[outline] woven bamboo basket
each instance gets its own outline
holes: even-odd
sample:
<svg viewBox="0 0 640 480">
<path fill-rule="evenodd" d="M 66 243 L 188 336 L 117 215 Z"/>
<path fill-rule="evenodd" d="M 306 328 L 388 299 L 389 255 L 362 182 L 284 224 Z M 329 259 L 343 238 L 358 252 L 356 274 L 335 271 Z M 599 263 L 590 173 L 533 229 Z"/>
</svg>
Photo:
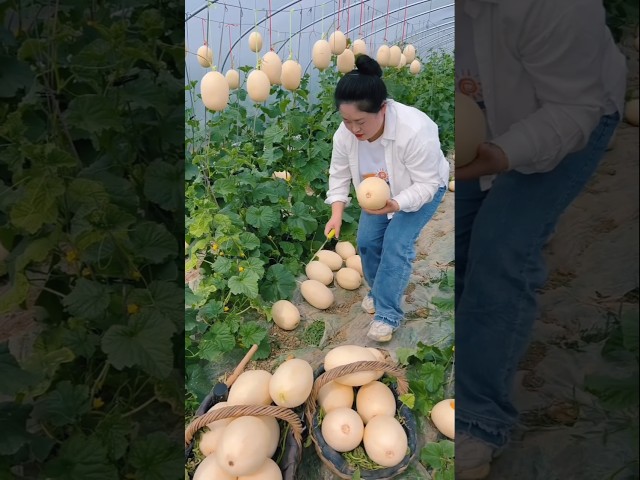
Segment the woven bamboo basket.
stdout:
<svg viewBox="0 0 640 480">
<path fill-rule="evenodd" d="M 203 414 L 193 419 L 191 423 L 185 428 L 185 449 L 191 446 L 197 432 L 201 429 L 214 421 L 229 418 L 235 418 L 245 416 L 268 416 L 285 421 L 290 425 L 288 436 L 293 439 L 294 444 L 292 446 L 288 440 L 285 444 L 285 451 L 279 464 L 280 467 L 283 472 L 283 477 L 293 479 L 295 475 L 296 466 L 300 462 L 302 453 L 302 435 L 304 427 L 298 414 L 292 410 L 287 408 L 276 406 L 256 406 L 238 405 L 234 406 L 226 406 Z M 295 464 L 291 465 L 287 453 L 287 449 L 294 449 Z M 281 450 L 280 445 L 274 456 L 274 460 L 280 456 Z M 289 473 L 284 476 L 285 470 Z"/>
<path fill-rule="evenodd" d="M 351 479 L 355 471 L 341 454 L 330 447 L 323 439 L 319 422 L 319 411 L 317 407 L 317 399 L 320 389 L 332 380 L 351 373 L 374 370 L 382 370 L 391 376 L 395 377 L 397 383 L 391 387 L 396 399 L 396 411 L 404 419 L 403 426 L 407 434 L 409 451 L 401 463 L 393 467 L 370 470 L 360 469 L 360 478 L 370 480 L 388 480 L 397 476 L 406 470 L 417 454 L 417 426 L 415 417 L 410 409 L 400 402 L 399 396 L 408 393 L 408 384 L 405 371 L 403 368 L 379 361 L 360 361 L 334 368 L 326 372 L 322 367 L 316 371 L 316 377 L 312 390 L 305 407 L 305 415 L 309 432 L 318 456 L 331 472 L 343 479 Z"/>
</svg>

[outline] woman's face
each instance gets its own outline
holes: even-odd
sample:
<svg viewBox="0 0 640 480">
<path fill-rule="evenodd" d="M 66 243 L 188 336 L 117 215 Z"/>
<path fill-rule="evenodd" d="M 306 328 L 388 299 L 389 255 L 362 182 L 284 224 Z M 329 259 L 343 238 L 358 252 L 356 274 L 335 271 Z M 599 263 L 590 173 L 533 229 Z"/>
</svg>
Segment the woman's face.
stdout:
<svg viewBox="0 0 640 480">
<path fill-rule="evenodd" d="M 384 118 L 386 107 L 385 103 L 378 113 L 371 113 L 360 111 L 355 103 L 344 103 L 339 106 L 339 111 L 346 127 L 355 135 L 357 139 L 362 141 L 366 140 L 371 141 L 375 140 L 381 136 L 384 130 Z"/>
</svg>

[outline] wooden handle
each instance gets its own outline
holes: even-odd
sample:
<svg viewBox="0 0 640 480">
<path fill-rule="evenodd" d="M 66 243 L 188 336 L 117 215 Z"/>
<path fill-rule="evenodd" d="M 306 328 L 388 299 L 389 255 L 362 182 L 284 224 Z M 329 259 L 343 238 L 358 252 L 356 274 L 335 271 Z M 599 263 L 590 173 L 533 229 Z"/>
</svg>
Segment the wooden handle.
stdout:
<svg viewBox="0 0 640 480">
<path fill-rule="evenodd" d="M 253 356 L 258 349 L 258 345 L 254 344 L 246 354 L 242 360 L 238 365 L 231 375 L 229 376 L 225 382 L 228 388 L 234 383 L 237 378 L 244 370 L 246 366 Z"/>
</svg>

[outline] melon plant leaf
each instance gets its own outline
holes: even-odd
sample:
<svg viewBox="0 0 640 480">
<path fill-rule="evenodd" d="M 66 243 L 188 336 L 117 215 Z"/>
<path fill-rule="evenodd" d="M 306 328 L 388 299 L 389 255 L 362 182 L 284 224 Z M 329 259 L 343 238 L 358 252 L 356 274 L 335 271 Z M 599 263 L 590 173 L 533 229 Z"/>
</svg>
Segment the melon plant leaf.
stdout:
<svg viewBox="0 0 640 480">
<path fill-rule="evenodd" d="M 258 346 L 267 335 L 267 329 L 254 322 L 247 322 L 242 324 L 241 324 L 238 332 L 240 341 L 245 347 L 249 347 L 256 343 Z"/>
<path fill-rule="evenodd" d="M 49 392 L 39 398 L 36 402 L 34 407 L 33 416 L 39 420 L 49 422 L 56 426 L 61 426 L 75 423 L 79 417 L 90 410 L 89 397 L 89 387 L 85 385 L 74 385 L 69 381 L 65 381 L 57 383 L 55 390 Z"/>
<path fill-rule="evenodd" d="M 160 401 L 166 403 L 171 406 L 172 411 L 180 416 L 184 416 L 184 400 L 185 396 L 184 385 L 184 377 L 182 373 L 176 369 L 173 369 L 170 375 L 163 379 L 158 380 L 154 385 L 154 393 Z"/>
<path fill-rule="evenodd" d="M 32 407 L 31 405 L 19 405 L 9 402 L 2 402 L 0 405 L 0 431 L 3 433 L 0 436 L 0 455 L 11 455 L 15 453 L 30 440 L 31 435 L 26 431 L 26 426 Z"/>
<path fill-rule="evenodd" d="M 76 317 L 94 320 L 102 317 L 110 302 L 110 296 L 108 287 L 98 282 L 82 278 L 79 278 L 72 291 L 63 299 L 63 303 L 69 313 Z"/>
<path fill-rule="evenodd" d="M 0 60 L 3 67 L 0 73 L 0 98 L 9 98 L 14 96 L 19 90 L 32 83 L 34 76 L 34 72 L 32 72 L 28 64 L 21 61 L 16 57 L 1 55 Z"/>
<path fill-rule="evenodd" d="M 116 467 L 109 462 L 106 449 L 96 436 L 87 436 L 81 433 L 77 433 L 64 441 L 57 456 L 45 464 L 46 477 L 53 480 L 118 480 Z"/>
<path fill-rule="evenodd" d="M 280 222 L 280 214 L 273 208 L 269 206 L 261 206 L 259 207 L 251 206 L 247 209 L 246 216 L 246 222 L 257 229 L 262 236 L 266 235 L 270 229 L 277 226 Z"/>
<path fill-rule="evenodd" d="M 164 379 L 169 373 L 173 365 L 171 338 L 174 327 L 171 323 L 164 321 L 158 321 L 158 317 L 150 311 L 144 311 L 131 317 L 127 325 L 112 325 L 105 334 L 102 341 L 102 349 L 107 354 L 109 362 L 117 369 L 121 370 L 126 367 L 138 366 L 144 371 L 153 376 Z"/>
<path fill-rule="evenodd" d="M 270 302 L 282 299 L 290 299 L 292 294 L 296 287 L 295 277 L 284 265 L 276 264 L 268 268 L 264 279 L 261 285 L 260 292 L 263 299 Z"/>
<path fill-rule="evenodd" d="M 247 251 L 251 251 L 257 249 L 260 245 L 260 241 L 258 237 L 254 234 L 250 232 L 244 232 L 239 235 L 239 238 L 242 248 Z"/>
<path fill-rule="evenodd" d="M 101 95 L 93 94 L 85 94 L 73 98 L 69 103 L 68 107 L 63 116 L 70 126 L 92 133 L 99 133 L 105 130 L 123 131 L 123 121 L 118 112 L 113 101 Z"/>
<path fill-rule="evenodd" d="M 228 279 L 228 286 L 232 294 L 237 295 L 243 295 L 251 299 L 257 297 L 259 292 L 258 287 L 259 276 L 254 271 L 244 271 Z"/>
<path fill-rule="evenodd" d="M 156 432 L 140 438 L 132 443 L 130 454 L 130 462 L 135 470 L 135 478 L 141 480 L 174 480 L 180 477 L 183 469 L 182 454 L 178 445 L 165 434 L 160 432 Z"/>
<path fill-rule="evenodd" d="M 26 186 L 21 197 L 13 206 L 10 213 L 11 222 L 16 226 L 22 228 L 32 234 L 34 233 L 47 222 L 57 218 L 57 200 L 64 192 L 64 186 L 62 182 L 59 178 L 51 177 L 43 177 L 30 181 Z"/>
<path fill-rule="evenodd" d="M 13 395 L 27 387 L 36 383 L 39 378 L 36 374 L 22 370 L 20 366 L 9 350 L 7 342 L 0 344 L 0 377 L 2 380 L 0 383 L 0 394 Z"/>
<path fill-rule="evenodd" d="M 137 256 L 152 263 L 160 263 L 167 259 L 175 256 L 177 251 L 177 246 L 175 238 L 163 225 L 152 222 L 144 222 L 136 226 L 132 234 L 132 239 Z"/>
<path fill-rule="evenodd" d="M 126 452 L 128 445 L 127 435 L 131 433 L 133 426 L 131 422 L 117 414 L 110 414 L 102 419 L 96 427 L 95 432 L 100 441 L 106 448 L 108 457 L 114 460 L 120 459 Z"/>
<path fill-rule="evenodd" d="M 199 354 L 200 358 L 210 361 L 216 360 L 223 354 L 232 350 L 235 346 L 236 342 L 235 337 L 229 325 L 225 322 L 218 322 L 213 325 L 210 330 L 203 335 L 199 347 L 200 349 Z"/>
<path fill-rule="evenodd" d="M 165 210 L 171 211 L 175 211 L 183 205 L 184 201 L 183 182 L 181 180 L 183 176 L 181 169 L 178 165 L 172 165 L 164 161 L 156 160 L 149 164 L 145 172 L 144 187 L 144 193 L 147 198 L 157 204 Z"/>
<path fill-rule="evenodd" d="M 308 235 L 315 231 L 318 225 L 317 220 L 311 214 L 307 205 L 301 202 L 299 202 L 294 204 L 290 215 L 287 219 L 287 225 L 290 230 L 298 230 L 302 232 L 306 235 Z M 306 238 L 300 239 L 305 240 Z"/>
</svg>

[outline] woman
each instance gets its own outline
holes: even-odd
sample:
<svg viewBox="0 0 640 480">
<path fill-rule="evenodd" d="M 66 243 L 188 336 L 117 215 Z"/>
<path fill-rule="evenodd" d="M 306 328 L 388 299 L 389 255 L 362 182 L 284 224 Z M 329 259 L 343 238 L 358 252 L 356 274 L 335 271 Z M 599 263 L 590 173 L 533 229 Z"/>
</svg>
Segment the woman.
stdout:
<svg viewBox="0 0 640 480">
<path fill-rule="evenodd" d="M 624 101 L 626 69 L 624 57 L 615 45 L 606 24 L 601 0 L 527 0 L 523 2 L 462 0 L 456 4 L 457 40 L 456 65 L 466 75 L 456 83 L 459 91 L 472 97 L 485 109 L 491 142 L 480 145 L 475 160 L 456 170 L 456 480 L 484 479 L 490 472 L 490 464 L 509 442 L 511 430 L 519 418 L 511 394 L 518 363 L 526 349 L 537 314 L 536 297 L 546 278 L 542 251 L 560 216 L 583 189 L 598 166 L 619 120 Z"/>
<path fill-rule="evenodd" d="M 449 165 L 440 148 L 437 125 L 425 114 L 415 108 L 387 99 L 387 90 L 382 78 L 382 69 L 376 61 L 365 55 L 360 55 L 356 60 L 356 69 L 342 77 L 336 87 L 334 96 L 336 107 L 344 120 L 333 137 L 333 147 L 326 203 L 331 205 L 332 215 L 325 227 L 325 235 L 334 228 L 338 239 L 342 222 L 343 211 L 350 201 L 349 193 L 351 183 L 356 188 L 365 177 L 378 176 L 390 185 L 391 198 L 383 208 L 374 211 L 362 209 L 358 226 L 357 243 L 362 262 L 364 277 L 371 291 L 362 301 L 363 310 L 375 315 L 367 336 L 371 339 L 380 342 L 391 341 L 393 331 L 400 326 L 404 315 L 401 304 L 403 294 L 408 284 L 415 255 L 415 243 L 420 232 L 433 215 L 445 192 L 449 174 Z"/>
</svg>

